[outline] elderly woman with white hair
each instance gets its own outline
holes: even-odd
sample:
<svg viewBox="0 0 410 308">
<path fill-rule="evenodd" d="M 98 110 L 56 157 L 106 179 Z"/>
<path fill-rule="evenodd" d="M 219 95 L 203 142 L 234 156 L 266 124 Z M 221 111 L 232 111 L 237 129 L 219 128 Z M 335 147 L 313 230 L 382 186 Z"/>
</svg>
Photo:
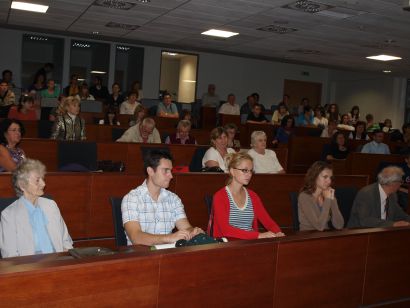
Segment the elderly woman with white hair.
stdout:
<svg viewBox="0 0 410 308">
<path fill-rule="evenodd" d="M 45 166 L 38 160 L 27 159 L 17 167 L 12 176 L 12 180 L 14 188 L 19 199 L 10 205 L 1 213 L 0 228 L 0 243 L 1 253 L 3 258 L 65 251 L 72 248 L 72 240 L 69 234 L 65 223 L 55 202 L 49 199 L 42 197 L 45 185 L 44 179 L 45 171 Z"/>
<path fill-rule="evenodd" d="M 251 135 L 251 143 L 252 149 L 249 150 L 248 153 L 253 159 L 254 163 L 254 173 L 280 173 L 282 174 L 286 172 L 281 165 L 278 160 L 275 152 L 269 149 L 266 149 L 267 139 L 265 132 L 261 131 L 254 131 Z"/>
</svg>

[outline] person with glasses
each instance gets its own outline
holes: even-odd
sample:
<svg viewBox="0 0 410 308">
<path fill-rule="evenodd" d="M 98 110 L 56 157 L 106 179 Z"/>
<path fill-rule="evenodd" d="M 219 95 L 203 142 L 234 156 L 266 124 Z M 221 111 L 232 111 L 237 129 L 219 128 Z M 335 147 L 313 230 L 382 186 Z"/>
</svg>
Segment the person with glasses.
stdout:
<svg viewBox="0 0 410 308">
<path fill-rule="evenodd" d="M 222 237 L 244 239 L 254 239 L 279 237 L 284 236 L 279 226 L 271 218 L 264 207 L 262 201 L 256 193 L 246 187 L 249 183 L 253 174 L 253 158 L 246 153 L 233 153 L 228 155 L 226 160 L 229 174 L 227 185 L 214 194 L 213 198 L 212 211 L 208 227 L 208 233 L 211 234 L 211 228 L 213 237 Z M 266 228 L 266 232 L 259 232 L 258 227 L 258 221 Z"/>
<path fill-rule="evenodd" d="M 24 134 L 24 128 L 22 124 L 19 120 L 11 119 L 4 119 L 0 124 L 0 172 L 9 171 L 13 171 L 20 164 L 24 161 L 26 157 L 24 152 L 19 146 L 21 139 Z"/>
<path fill-rule="evenodd" d="M 316 161 L 308 170 L 305 177 L 304 184 L 298 197 L 298 209 L 299 227 L 300 231 L 311 230 L 323 231 L 331 228 L 331 226 L 336 229 L 342 229 L 344 225 L 344 219 L 339 209 L 337 201 L 335 197 L 335 190 L 331 187 L 333 172 L 331 164 L 321 161 Z"/>
<path fill-rule="evenodd" d="M 145 118 L 139 123 L 129 128 L 124 133 L 120 138 L 115 141 L 118 142 L 127 142 L 148 143 L 161 143 L 160 135 L 158 131 L 155 127 L 155 123 L 154 119 L 148 117 Z"/>
<path fill-rule="evenodd" d="M 125 195 L 122 201 L 121 207 L 123 224 L 127 238 L 128 245 L 152 245 L 174 243 L 180 240 L 189 240 L 196 235 L 204 231 L 197 227 L 192 227 L 187 218 L 184 209 L 181 199 L 175 194 L 167 190 L 172 179 L 172 156 L 168 151 L 160 150 L 151 150 L 144 158 L 144 171 L 147 177 L 142 184 Z M 173 228 L 177 228 L 176 232 L 172 233 Z"/>
<path fill-rule="evenodd" d="M 397 227 L 410 226 L 410 216 L 399 206 L 396 193 L 400 188 L 403 183 L 404 172 L 401 168 L 394 166 L 388 166 L 380 171 L 377 177 L 377 182 L 369 185 L 361 189 L 357 194 L 353 204 L 349 221 L 347 227 L 352 228 L 390 227 Z"/>
</svg>

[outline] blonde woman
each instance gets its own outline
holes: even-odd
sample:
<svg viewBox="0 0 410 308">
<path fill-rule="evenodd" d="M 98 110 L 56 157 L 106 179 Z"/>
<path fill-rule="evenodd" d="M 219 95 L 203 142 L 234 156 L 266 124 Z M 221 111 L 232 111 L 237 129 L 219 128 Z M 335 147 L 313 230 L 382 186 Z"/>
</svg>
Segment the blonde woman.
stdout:
<svg viewBox="0 0 410 308">
<path fill-rule="evenodd" d="M 279 227 L 270 217 L 258 195 L 251 190 L 246 188 L 252 178 L 253 170 L 253 162 L 252 157 L 245 153 L 232 153 L 227 156 L 227 165 L 229 176 L 226 186 L 219 190 L 213 197 L 213 205 L 211 219 L 208 230 L 212 227 L 214 237 L 223 237 L 245 239 L 249 239 L 270 238 L 284 236 Z M 259 232 L 258 227 L 258 221 L 268 230 L 265 232 Z"/>
<path fill-rule="evenodd" d="M 85 120 L 79 116 L 80 110 L 80 102 L 78 98 L 70 96 L 63 100 L 61 107 L 61 115 L 58 116 L 55 122 L 52 130 L 51 139 L 64 140 L 74 140 L 72 141 L 86 140 L 85 124 Z"/>
</svg>

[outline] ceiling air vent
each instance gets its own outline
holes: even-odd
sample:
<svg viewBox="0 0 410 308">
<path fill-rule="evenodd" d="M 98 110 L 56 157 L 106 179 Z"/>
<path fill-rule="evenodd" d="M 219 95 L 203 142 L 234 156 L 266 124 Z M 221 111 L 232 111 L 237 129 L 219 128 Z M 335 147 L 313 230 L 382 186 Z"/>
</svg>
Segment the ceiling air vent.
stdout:
<svg viewBox="0 0 410 308">
<path fill-rule="evenodd" d="M 291 33 L 292 32 L 296 31 L 298 30 L 294 28 L 290 28 L 276 25 L 267 25 L 269 26 L 260 27 L 262 28 L 257 28 L 257 30 L 263 31 L 276 33 L 281 34 Z"/>
<path fill-rule="evenodd" d="M 317 55 L 321 53 L 319 50 L 315 50 L 299 48 L 300 49 L 294 49 L 288 50 L 288 52 L 295 53 L 303 54 L 308 55 Z"/>
<path fill-rule="evenodd" d="M 300 0 L 283 6 L 281 7 L 284 8 L 291 9 L 303 12 L 311 13 L 315 13 L 333 8 L 333 6 L 328 5 L 312 1 L 304 0 Z"/>
<path fill-rule="evenodd" d="M 128 10 L 135 6 L 135 3 L 132 3 L 120 0 L 97 0 L 95 1 L 94 1 L 93 5 L 100 6 L 102 7 L 115 9 Z"/>
<path fill-rule="evenodd" d="M 135 30 L 139 28 L 139 26 L 137 25 L 133 25 L 120 23 L 114 22 L 110 22 L 105 25 L 105 26 L 111 28 L 117 28 L 129 31 Z"/>
</svg>

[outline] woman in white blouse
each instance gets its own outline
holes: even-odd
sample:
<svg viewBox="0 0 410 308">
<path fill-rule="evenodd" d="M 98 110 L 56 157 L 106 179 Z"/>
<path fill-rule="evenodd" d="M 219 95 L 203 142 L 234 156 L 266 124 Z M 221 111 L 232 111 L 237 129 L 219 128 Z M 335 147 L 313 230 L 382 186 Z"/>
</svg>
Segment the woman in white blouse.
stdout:
<svg viewBox="0 0 410 308">
<path fill-rule="evenodd" d="M 202 167 L 212 168 L 213 167 L 217 167 L 221 168 L 224 172 L 228 172 L 226 167 L 225 160 L 227 154 L 231 153 L 235 153 L 234 149 L 228 147 L 228 139 L 226 131 L 223 127 L 215 127 L 211 132 L 210 140 L 211 146 L 206 152 L 202 160 Z"/>
<path fill-rule="evenodd" d="M 251 135 L 251 143 L 252 149 L 249 150 L 248 153 L 253 159 L 254 163 L 254 173 L 285 173 L 285 171 L 278 161 L 277 157 L 275 152 L 269 149 L 266 149 L 267 137 L 264 131 L 254 131 Z"/>
</svg>

